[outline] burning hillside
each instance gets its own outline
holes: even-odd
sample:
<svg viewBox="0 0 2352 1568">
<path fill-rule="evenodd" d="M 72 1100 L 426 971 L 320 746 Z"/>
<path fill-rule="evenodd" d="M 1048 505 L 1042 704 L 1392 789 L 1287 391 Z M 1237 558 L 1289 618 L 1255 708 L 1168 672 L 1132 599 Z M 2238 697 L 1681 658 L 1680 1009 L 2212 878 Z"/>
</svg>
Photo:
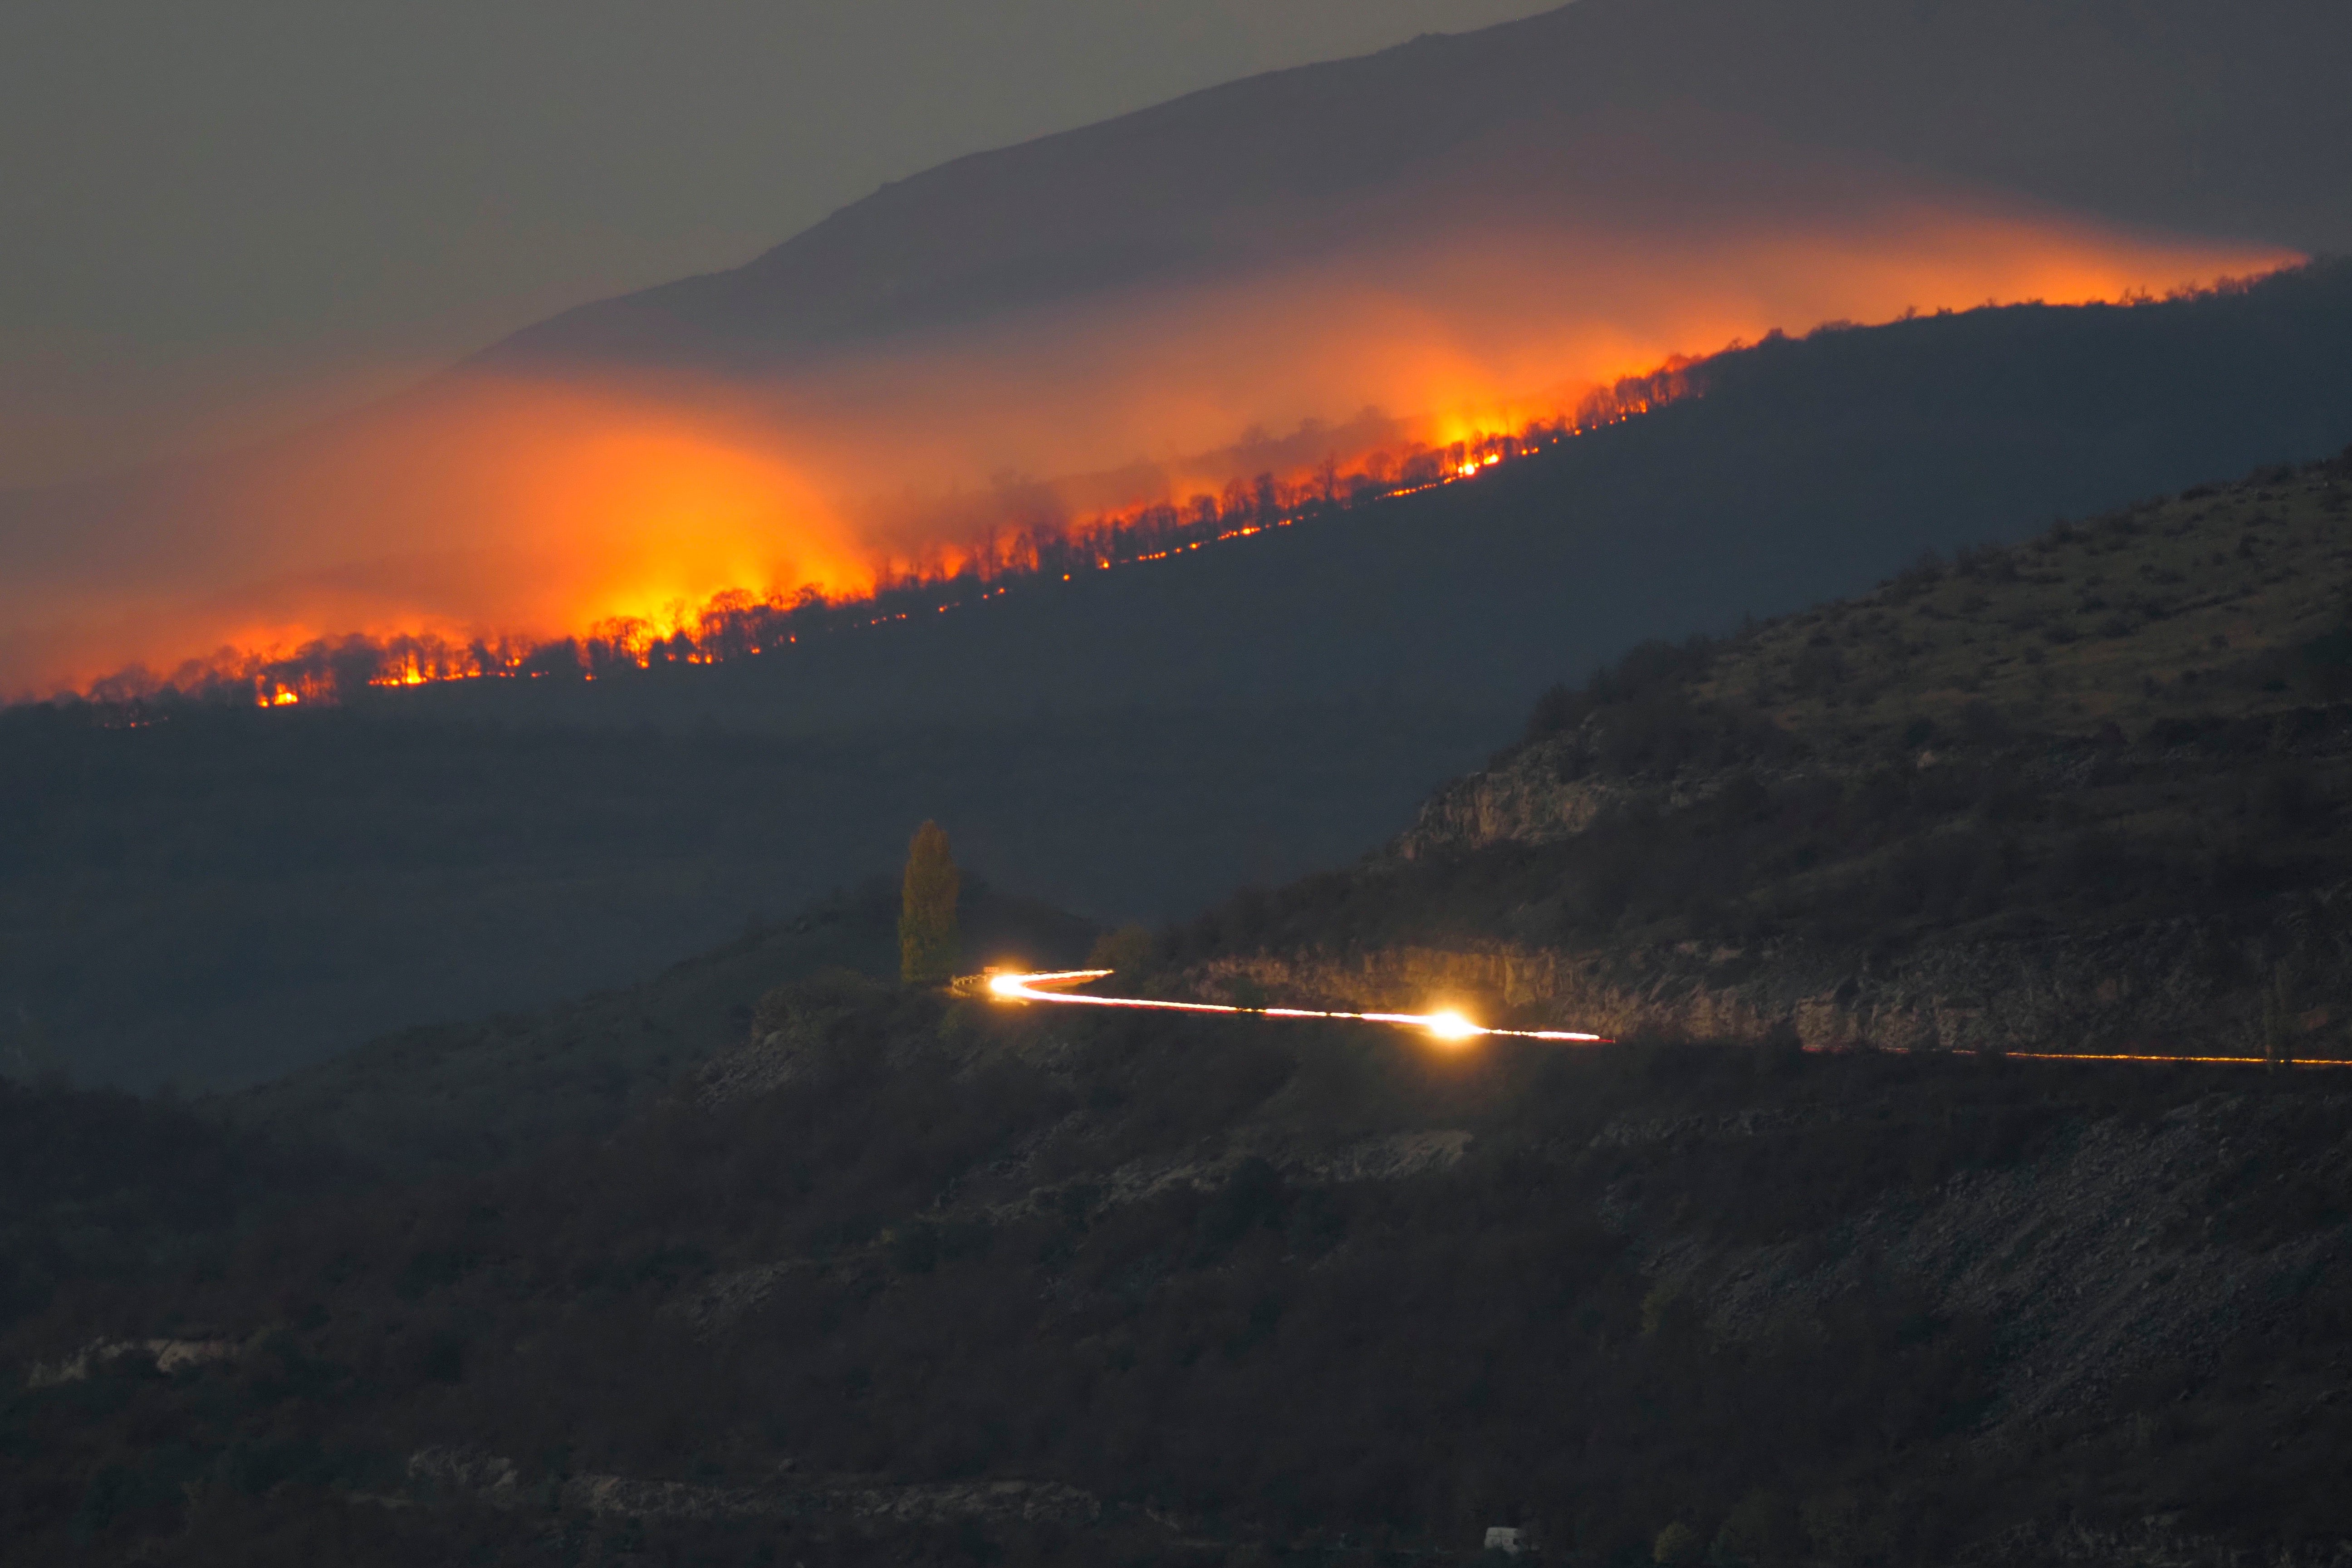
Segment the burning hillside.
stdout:
<svg viewBox="0 0 2352 1568">
<path fill-rule="evenodd" d="M 2025 300 L 2079 303 L 2196 286 L 2293 259 L 2271 248 L 2126 235 L 2032 210 L 1866 193 L 1776 226 L 1740 202 L 1713 227 L 1619 194 L 1623 223 L 1559 225 L 1334 255 L 1262 274 L 1161 284 L 740 378 L 647 372 L 516 379 L 477 372 L 283 449 L 82 503 L 82 516 L 37 508 L 4 533 L 0 683 L 22 690 L 245 688 L 264 702 L 311 700 L 359 682 L 577 672 L 736 657 L 818 627 L 937 611 L 1033 578 L 1140 560 L 1421 485 L 1646 405 L 1667 384 L 1645 373 L 1680 353 L 1826 321 Z"/>
<path fill-rule="evenodd" d="M 1438 447 L 1417 441 L 1377 448 L 1344 468 L 1332 457 L 1286 478 L 1269 470 L 1192 495 L 1183 506 L 1164 501 L 1107 511 L 1067 524 L 1050 517 L 986 532 L 957 549 L 935 549 L 903 565 L 885 554 L 845 591 L 808 580 L 793 592 L 725 589 L 695 605 L 678 599 L 649 614 L 608 616 L 577 635 L 553 638 L 462 637 L 428 631 L 310 638 L 291 649 L 236 649 L 185 662 L 163 679 L 139 669 L 92 682 L 91 695 L 116 702 L 167 696 L 278 707 L 339 702 L 363 687 L 399 687 L 465 679 L 563 679 L 594 680 L 663 665 L 706 665 L 781 652 L 806 637 L 887 625 L 918 615 L 945 614 L 1081 574 L 1143 564 L 1340 514 L 1355 507 L 1467 479 L 1591 430 L 1620 423 L 1702 389 L 1691 366 L 1679 363 L 1589 394 L 1570 414 L 1502 435 L 1475 435 Z"/>
<path fill-rule="evenodd" d="M 896 181 L 740 267 L 581 307 L 525 329 L 413 395 L 270 449 L 65 492 L 0 495 L 0 695 L 84 688 L 113 670 L 243 670 L 321 641 L 400 644 L 399 676 L 517 667 L 547 643 L 602 641 L 646 661 L 688 628 L 701 658 L 705 606 L 844 605 L 912 582 L 991 581 L 1023 536 L 1058 542 L 1162 510 L 1222 531 L 1263 474 L 1297 497 L 1409 454 L 1561 425 L 1591 390 L 1739 339 L 1992 302 L 2115 300 L 2264 271 L 2341 242 L 2346 176 L 2340 6 L 2181 0 L 2160 26 L 2117 27 L 2098 5 L 1886 6 L 1865 0 L 1739 6 L 1702 0 L 1591 0 L 1524 22 L 1227 85 L 1097 125 L 967 157 Z"/>
</svg>

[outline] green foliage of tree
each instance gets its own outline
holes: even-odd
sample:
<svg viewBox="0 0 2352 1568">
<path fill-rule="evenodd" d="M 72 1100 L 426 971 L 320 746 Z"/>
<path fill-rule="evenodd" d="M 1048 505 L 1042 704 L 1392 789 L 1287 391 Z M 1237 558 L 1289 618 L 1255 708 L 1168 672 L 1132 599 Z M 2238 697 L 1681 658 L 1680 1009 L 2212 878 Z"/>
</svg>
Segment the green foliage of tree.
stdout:
<svg viewBox="0 0 2352 1568">
<path fill-rule="evenodd" d="M 953 977 L 959 952 L 957 910 L 960 879 L 946 833 L 936 822 L 926 820 L 912 837 L 905 873 L 899 931 L 902 981 L 913 985 L 937 985 Z"/>
</svg>

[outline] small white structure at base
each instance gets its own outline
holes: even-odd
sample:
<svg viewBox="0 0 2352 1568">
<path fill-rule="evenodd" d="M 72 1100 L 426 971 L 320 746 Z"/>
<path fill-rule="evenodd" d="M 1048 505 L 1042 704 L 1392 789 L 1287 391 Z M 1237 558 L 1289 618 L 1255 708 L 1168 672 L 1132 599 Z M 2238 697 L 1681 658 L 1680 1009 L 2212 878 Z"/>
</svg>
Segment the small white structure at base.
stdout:
<svg viewBox="0 0 2352 1568">
<path fill-rule="evenodd" d="M 1495 1526 L 1486 1529 L 1483 1549 L 1489 1551 L 1496 1551 L 1514 1556 L 1533 1548 L 1532 1531 L 1519 1527 Z"/>
</svg>

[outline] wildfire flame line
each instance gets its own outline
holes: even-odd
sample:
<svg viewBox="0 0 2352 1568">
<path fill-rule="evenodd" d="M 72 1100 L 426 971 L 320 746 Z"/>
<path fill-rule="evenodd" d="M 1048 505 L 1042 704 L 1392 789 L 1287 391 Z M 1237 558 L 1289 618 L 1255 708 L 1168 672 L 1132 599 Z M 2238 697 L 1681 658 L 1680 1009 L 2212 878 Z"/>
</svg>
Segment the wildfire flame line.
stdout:
<svg viewBox="0 0 2352 1568">
<path fill-rule="evenodd" d="M 1229 485 L 1223 501 L 1201 494 L 1181 509 L 1167 503 L 1099 514 L 1074 529 L 1029 530 L 1016 535 L 1010 558 L 999 558 L 994 544 L 967 552 L 956 570 L 896 576 L 886 563 L 866 595 L 829 599 L 814 587 L 761 596 L 739 588 L 715 595 L 698 610 L 679 604 L 659 622 L 625 616 L 598 623 L 583 635 L 547 641 L 509 637 L 449 638 L 428 633 L 313 640 L 289 655 L 249 653 L 184 665 L 166 684 L 132 673 L 95 682 L 88 694 L 98 701 L 132 705 L 152 698 L 247 701 L 264 708 L 331 705 L 360 690 L 481 679 L 564 679 L 591 680 L 667 664 L 705 665 L 781 652 L 813 636 L 881 626 L 987 603 L 1020 585 L 1071 582 L 1084 573 L 1160 562 L 1376 503 L 1469 480 L 1574 437 L 1616 426 L 1705 391 L 1691 362 L 1677 358 L 1656 372 L 1590 393 L 1570 414 L 1531 421 L 1513 432 L 1476 434 L 1445 445 L 1367 454 L 1343 473 L 1334 461 L 1288 483 L 1262 475 L 1255 486 Z"/>
</svg>

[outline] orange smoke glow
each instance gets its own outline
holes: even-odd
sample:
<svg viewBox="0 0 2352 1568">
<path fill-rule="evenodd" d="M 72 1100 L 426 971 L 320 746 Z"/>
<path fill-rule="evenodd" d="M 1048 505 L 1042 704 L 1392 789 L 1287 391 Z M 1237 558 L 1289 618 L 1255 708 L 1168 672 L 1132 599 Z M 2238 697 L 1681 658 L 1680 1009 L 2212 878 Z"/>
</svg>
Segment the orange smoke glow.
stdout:
<svg viewBox="0 0 2352 1568">
<path fill-rule="evenodd" d="M 773 445 L 709 409 L 547 385 L 470 384 L 365 429 L 269 480 L 258 496 L 261 518 L 337 516 L 341 525 L 326 534 L 273 538 L 274 560 L 293 565 L 262 589 L 318 631 L 486 627 L 541 637 L 580 630 L 595 622 L 626 617 L 671 627 L 713 595 L 731 587 L 778 581 L 812 584 L 828 594 L 861 593 L 874 581 L 866 550 L 828 503 Z M 353 537 L 374 546 L 363 567 L 337 544 Z"/>
<path fill-rule="evenodd" d="M 1432 218 L 1443 239 L 1355 247 L 1095 298 L 748 379 L 641 374 L 589 384 L 461 377 L 243 462 L 149 483 L 98 518 L 0 539 L 0 693 L 79 687 L 136 661 L 167 677 L 187 656 L 222 648 L 212 663 L 348 633 L 409 644 L 371 679 L 404 685 L 520 666 L 499 649 L 550 638 L 594 637 L 640 663 L 662 639 L 701 625 L 715 596 L 845 599 L 894 582 L 999 570 L 1018 538 L 1050 537 L 1104 513 L 1223 498 L 1267 473 L 1292 496 L 1328 495 L 1349 473 L 1388 474 L 1409 445 L 1444 450 L 1457 479 L 1505 460 L 1489 440 L 1571 414 L 1594 388 L 1771 331 L 2002 301 L 2088 302 L 2264 271 L 2297 259 L 2270 248 L 2141 236 L 1976 197 L 1858 196 L 1791 216 L 1743 210 L 1459 228 Z"/>
</svg>

